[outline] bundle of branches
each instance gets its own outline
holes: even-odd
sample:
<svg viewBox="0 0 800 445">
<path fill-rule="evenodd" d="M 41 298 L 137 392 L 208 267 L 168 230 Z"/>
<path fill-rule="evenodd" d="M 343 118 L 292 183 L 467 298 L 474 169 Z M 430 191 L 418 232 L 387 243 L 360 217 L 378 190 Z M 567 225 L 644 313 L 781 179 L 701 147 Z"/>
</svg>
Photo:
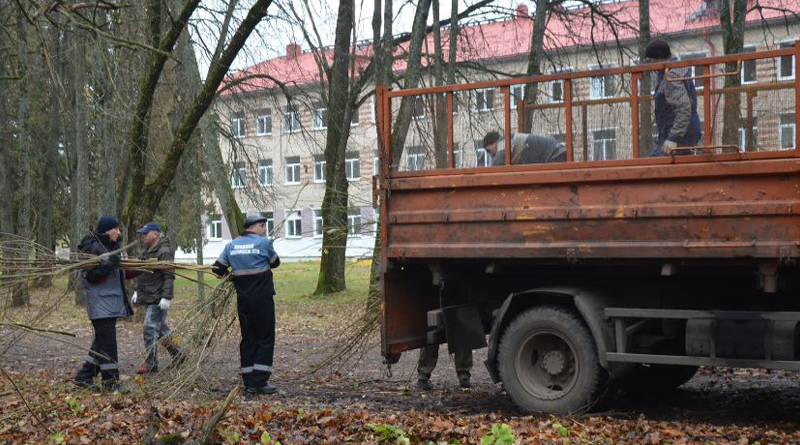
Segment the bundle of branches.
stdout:
<svg viewBox="0 0 800 445">
<path fill-rule="evenodd" d="M 183 356 L 179 363 L 173 362 L 167 372 L 162 372 L 146 380 L 137 380 L 146 393 L 173 396 L 183 389 L 194 386 L 205 378 L 202 366 L 213 355 L 218 345 L 232 343 L 220 340 L 228 338 L 236 330 L 231 328 L 237 321 L 235 305 L 230 302 L 234 300 L 235 290 L 230 280 L 225 279 L 207 293 L 205 298 L 192 307 L 173 327 L 171 338 L 162 339 L 162 341 L 174 341 L 181 349 Z M 229 356 L 234 353 L 224 355 Z"/>
</svg>

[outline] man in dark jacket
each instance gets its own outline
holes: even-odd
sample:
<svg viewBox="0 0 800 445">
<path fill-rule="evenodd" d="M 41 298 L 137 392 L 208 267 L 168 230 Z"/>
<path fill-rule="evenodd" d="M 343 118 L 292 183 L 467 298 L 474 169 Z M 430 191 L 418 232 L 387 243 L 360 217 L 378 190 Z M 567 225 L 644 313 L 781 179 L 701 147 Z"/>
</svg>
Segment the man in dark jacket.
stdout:
<svg viewBox="0 0 800 445">
<path fill-rule="evenodd" d="M 694 147 L 701 140 L 702 130 L 697 107 L 697 93 L 692 79 L 674 80 L 691 76 L 691 71 L 687 68 L 670 69 L 667 77 L 663 70 L 658 72 L 656 81 L 654 100 L 655 114 L 658 131 L 658 138 L 650 156 L 670 155 L 677 147 Z M 660 63 L 679 60 L 673 56 L 669 45 L 665 40 L 656 38 L 649 43 L 646 49 L 646 57 L 652 62 Z"/>
<path fill-rule="evenodd" d="M 560 162 L 566 161 L 566 146 L 554 139 L 534 134 L 519 133 L 511 135 L 511 164 L 526 164 Z M 504 146 L 504 138 L 496 131 L 490 131 L 484 136 L 483 147 L 492 157 L 492 165 L 505 165 L 505 149 L 499 147 Z"/>
<path fill-rule="evenodd" d="M 89 355 L 73 381 L 78 385 L 84 387 L 93 387 L 94 377 L 99 373 L 102 377 L 102 389 L 113 390 L 119 389 L 119 378 L 116 330 L 117 318 L 129 317 L 133 312 L 124 289 L 124 275 L 118 266 L 121 258 L 119 253 L 121 237 L 117 220 L 110 216 L 104 216 L 99 219 L 96 232 L 91 233 L 82 240 L 78 247 L 79 252 L 96 256 L 103 256 L 99 265 L 82 273 L 88 316 L 92 323 L 94 331 L 94 339 L 91 345 Z"/>
<path fill-rule="evenodd" d="M 280 260 L 272 245 L 272 241 L 267 236 L 266 218 L 256 215 L 248 215 L 245 219 L 243 233 L 226 245 L 222 253 L 213 266 L 214 273 L 221 277 L 227 275 L 230 267 L 234 285 L 237 291 L 237 308 L 241 331 L 240 354 L 241 372 L 244 385 L 248 394 L 271 394 L 276 392 L 278 388 L 268 383 L 272 372 L 275 338 L 274 283 L 271 269 L 277 268 L 280 264 Z"/>
<path fill-rule="evenodd" d="M 175 366 L 182 361 L 183 355 L 171 335 L 171 331 L 167 323 L 167 313 L 173 298 L 174 272 L 167 270 L 160 270 L 150 273 L 138 273 L 136 289 L 132 299 L 132 303 L 146 306 L 143 334 L 146 353 L 145 361 L 136 373 L 143 374 L 158 372 L 157 350 L 158 343 L 162 344 L 172 356 Z M 168 239 L 162 237 L 160 226 L 155 222 L 149 222 L 137 231 L 143 246 L 139 259 L 145 260 L 174 262 L 174 255 Z"/>
</svg>

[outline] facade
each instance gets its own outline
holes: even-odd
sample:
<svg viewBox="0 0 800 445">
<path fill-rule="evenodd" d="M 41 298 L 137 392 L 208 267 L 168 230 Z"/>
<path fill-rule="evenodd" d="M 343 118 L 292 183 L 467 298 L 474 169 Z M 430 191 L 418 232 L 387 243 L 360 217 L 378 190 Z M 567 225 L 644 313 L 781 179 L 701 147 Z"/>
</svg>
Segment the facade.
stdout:
<svg viewBox="0 0 800 445">
<path fill-rule="evenodd" d="M 240 74 L 262 74 L 220 98 L 217 111 L 231 133 L 222 142 L 236 197 L 243 211 L 266 213 L 278 253 L 288 260 L 319 258 L 324 225 L 320 208 L 324 193 L 326 109 L 321 105 L 319 75 L 315 55 L 291 43 L 285 56 L 267 60 Z M 735 74 L 743 86 L 739 95 L 740 123 L 738 148 L 743 151 L 794 149 L 795 133 L 794 98 L 781 93 L 780 84 L 794 80 L 797 66 L 793 56 L 745 62 Z M 607 75 L 578 79 L 573 82 L 573 137 L 576 160 L 597 161 L 632 158 L 630 96 L 631 77 Z M 634 30 L 600 25 L 581 9 L 553 16 L 547 29 L 545 74 L 606 68 L 638 64 Z M 472 65 L 460 69 L 459 75 L 474 81 L 525 75 L 533 21 L 522 4 L 513 18 L 461 28 L 457 58 Z M 353 120 L 345 165 L 349 182 L 349 237 L 346 255 L 352 258 L 370 256 L 374 240 L 377 211 L 372 209 L 372 176 L 378 173 L 374 95 L 366 94 Z M 674 54 L 683 60 L 722 55 L 722 35 L 712 2 L 671 0 L 651 2 L 652 35 L 669 39 Z M 498 89 L 459 92 L 454 95 L 454 164 L 466 168 L 491 164 L 481 142 L 488 130 L 504 131 L 504 100 Z M 393 168 L 402 171 L 434 168 L 443 161 L 436 154 L 436 97 L 419 97 L 412 110 L 412 121 L 401 157 Z M 790 47 L 800 36 L 797 17 L 781 13 L 777 9 L 800 10 L 800 0 L 782 2 L 762 17 L 756 12 L 749 14 L 745 34 L 745 51 Z M 563 80 L 537 83 L 537 99 L 533 109 L 532 132 L 562 140 L 566 138 Z M 721 145 L 723 107 L 727 97 L 717 93 L 726 76 L 694 80 L 700 98 L 706 89 L 713 108 L 707 113 L 702 102 L 698 110 L 702 119 L 711 115 L 713 132 L 712 145 Z M 206 261 L 212 261 L 231 236 L 220 216 L 208 215 Z M 638 2 L 627 1 L 607 5 L 622 23 L 636 23 Z M 517 129 L 517 103 L 522 96 L 523 84 L 511 88 L 512 133 Z M 694 66 L 694 75 L 730 72 L 730 66 Z M 370 46 L 357 47 L 360 67 L 369 58 Z M 402 60 L 394 65 L 397 72 L 405 69 Z M 393 116 L 397 115 L 399 103 L 392 103 Z"/>
</svg>

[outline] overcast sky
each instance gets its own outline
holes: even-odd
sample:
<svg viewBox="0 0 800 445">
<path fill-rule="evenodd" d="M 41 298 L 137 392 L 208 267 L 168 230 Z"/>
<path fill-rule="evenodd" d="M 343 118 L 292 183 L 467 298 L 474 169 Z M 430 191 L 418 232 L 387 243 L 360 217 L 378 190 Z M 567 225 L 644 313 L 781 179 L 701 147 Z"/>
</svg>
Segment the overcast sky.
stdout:
<svg viewBox="0 0 800 445">
<path fill-rule="evenodd" d="M 260 24 L 256 32 L 252 34 L 243 50 L 233 65 L 232 69 L 241 69 L 271 58 L 285 55 L 286 45 L 292 42 L 300 43 L 304 51 L 309 49 L 303 34 L 303 27 L 313 37 L 315 25 L 324 44 L 332 45 L 336 22 L 336 10 L 339 2 L 319 0 L 307 0 L 311 11 L 311 16 L 306 12 L 303 0 L 282 0 L 269 6 L 269 17 Z M 197 46 L 197 51 L 202 73 L 207 72 L 208 52 L 212 51 L 219 33 L 216 17 L 220 17 L 226 4 L 212 2 L 203 2 L 207 9 L 199 12 L 193 26 L 193 37 Z M 374 0 L 356 0 L 356 32 L 359 40 L 372 39 L 371 23 L 373 11 Z M 395 34 L 410 31 L 416 4 L 416 1 L 395 1 L 395 22 L 392 27 Z M 490 6 L 491 10 L 476 16 L 473 20 L 497 19 L 511 16 L 520 0 L 497 0 Z M 287 11 L 291 6 L 303 17 L 303 26 L 291 24 L 282 18 L 281 6 Z M 451 0 L 440 0 L 440 19 L 444 20 L 451 16 Z M 240 20 L 247 11 L 253 0 L 245 0 L 238 7 L 237 16 Z M 480 0 L 459 0 L 459 10 L 463 10 Z M 432 12 L 427 23 L 432 24 Z M 528 8 L 533 9 L 532 1 Z"/>
</svg>

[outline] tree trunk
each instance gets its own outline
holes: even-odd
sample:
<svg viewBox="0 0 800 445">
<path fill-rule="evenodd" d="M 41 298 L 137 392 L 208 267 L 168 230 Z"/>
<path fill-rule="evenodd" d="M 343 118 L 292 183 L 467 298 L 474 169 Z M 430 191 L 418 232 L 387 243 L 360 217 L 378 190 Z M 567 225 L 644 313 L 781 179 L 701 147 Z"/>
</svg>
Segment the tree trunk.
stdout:
<svg viewBox="0 0 800 445">
<path fill-rule="evenodd" d="M 348 185 L 345 169 L 345 156 L 350 130 L 350 122 L 353 111 L 350 95 L 354 94 L 349 87 L 350 43 L 350 36 L 354 23 L 354 0 L 340 0 L 337 17 L 333 61 L 328 80 L 328 123 L 326 143 L 324 154 L 326 162 L 326 188 L 322 205 L 322 213 L 324 223 L 320 269 L 315 295 L 328 294 L 346 290 L 345 273 L 346 248 L 348 229 L 347 223 Z"/>
<path fill-rule="evenodd" d="M 744 43 L 744 24 L 747 11 L 747 0 L 720 0 L 720 17 L 723 34 L 723 46 L 725 54 L 734 54 L 742 51 Z M 741 93 L 728 93 L 724 94 L 722 144 L 738 146 L 739 130 L 741 123 Z M 735 87 L 740 85 L 742 79 L 738 76 L 725 76 L 725 87 Z M 736 71 L 736 62 L 726 63 L 726 71 Z"/>
<path fill-rule="evenodd" d="M 445 93 L 434 94 L 435 100 L 435 114 L 433 122 L 434 140 L 434 158 L 436 168 L 447 168 L 447 164 L 448 152 L 447 147 L 448 143 L 447 136 L 447 110 Z M 433 22 L 434 58 L 433 69 L 435 86 L 441 86 L 445 84 L 444 71 L 444 61 L 441 37 L 441 26 L 439 12 L 440 5 L 438 0 L 432 0 Z"/>
<path fill-rule="evenodd" d="M 544 55 L 544 39 L 547 21 L 550 13 L 550 0 L 537 0 L 532 33 L 531 34 L 531 43 L 526 72 L 527 77 L 542 74 L 541 66 Z M 526 84 L 524 92 L 525 104 L 535 104 L 537 100 L 538 90 L 538 84 Z M 524 127 L 518 131 L 522 133 L 528 133 L 532 131 L 533 112 L 526 112 L 523 121 Z"/>
<path fill-rule="evenodd" d="M 189 144 L 189 140 L 201 119 L 211 105 L 216 95 L 219 86 L 230 68 L 231 64 L 254 29 L 266 15 L 271 0 L 257 0 L 253 5 L 235 33 L 217 63 L 212 66 L 201 90 L 196 97 L 193 104 L 183 118 L 174 135 L 168 150 L 166 158 L 160 169 L 156 173 L 153 181 L 147 184 L 141 192 L 141 198 L 135 201 L 129 200 L 124 219 L 134 226 L 152 219 L 164 195 L 168 189 L 175 175 L 178 164 Z"/>
<path fill-rule="evenodd" d="M 86 109 L 86 44 L 84 39 L 80 37 L 74 40 L 75 49 L 72 58 L 72 74 L 74 101 L 73 112 L 71 116 L 73 124 L 73 134 L 72 149 L 74 153 L 75 165 L 74 175 L 71 179 L 70 192 L 74 194 L 74 205 L 71 216 L 71 251 L 76 252 L 78 244 L 89 228 L 89 204 L 88 200 L 89 174 L 89 148 L 87 142 Z M 85 297 L 81 286 L 75 286 L 75 303 L 79 305 L 86 305 Z"/>
<path fill-rule="evenodd" d="M 653 134 L 652 130 L 653 124 L 653 105 L 652 100 L 643 100 L 639 102 L 639 157 L 646 157 L 651 153 L 653 146 Z M 650 26 L 650 0 L 639 0 L 639 21 L 638 54 L 640 63 L 646 63 L 646 48 L 651 39 Z M 643 73 L 639 94 L 644 95 L 650 94 L 652 90 L 652 79 L 650 73 Z"/>
<path fill-rule="evenodd" d="M 431 4 L 431 0 L 419 0 L 413 21 L 405 76 L 403 89 L 410 89 L 418 86 L 422 72 L 421 57 L 422 44 L 424 39 L 427 19 Z M 404 150 L 404 146 L 410 124 L 415 103 L 415 98 L 408 96 L 402 98 L 392 132 L 392 169 L 396 170 L 398 166 Z"/>
</svg>

